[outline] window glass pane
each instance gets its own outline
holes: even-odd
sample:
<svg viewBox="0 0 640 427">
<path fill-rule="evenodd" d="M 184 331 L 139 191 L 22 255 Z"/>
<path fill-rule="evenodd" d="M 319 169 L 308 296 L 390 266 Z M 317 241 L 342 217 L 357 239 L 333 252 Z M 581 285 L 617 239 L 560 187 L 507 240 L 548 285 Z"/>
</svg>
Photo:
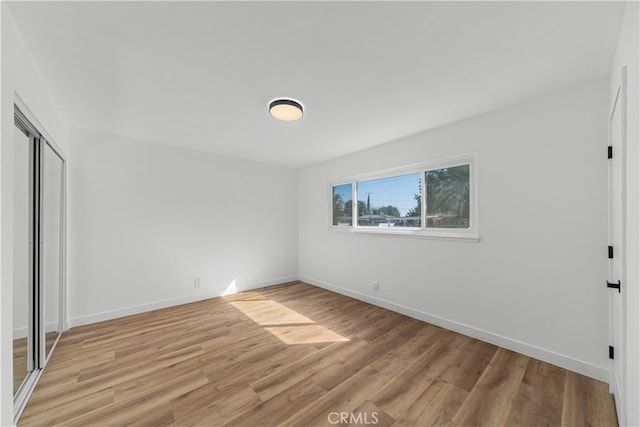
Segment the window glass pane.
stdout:
<svg viewBox="0 0 640 427">
<path fill-rule="evenodd" d="M 333 206 L 332 210 L 333 220 L 332 224 L 335 226 L 352 226 L 352 205 L 353 207 L 352 198 L 352 183 L 334 186 L 333 187 L 332 192 Z"/>
<path fill-rule="evenodd" d="M 469 164 L 453 167 L 430 170 L 425 173 L 426 191 L 426 228 L 459 228 L 468 229 L 470 225 L 470 197 Z"/>
<path fill-rule="evenodd" d="M 357 182 L 357 189 L 358 199 L 357 204 L 358 214 L 357 225 L 367 227 L 421 227 L 421 206 L 420 173 L 406 175 L 361 182 Z"/>
</svg>

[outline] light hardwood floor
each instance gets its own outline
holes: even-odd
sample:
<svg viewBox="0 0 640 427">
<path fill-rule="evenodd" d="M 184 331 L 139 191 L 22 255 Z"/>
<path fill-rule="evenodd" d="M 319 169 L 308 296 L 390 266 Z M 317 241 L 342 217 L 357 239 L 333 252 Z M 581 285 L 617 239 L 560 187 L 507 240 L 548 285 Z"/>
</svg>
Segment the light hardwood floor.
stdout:
<svg viewBox="0 0 640 427">
<path fill-rule="evenodd" d="M 28 371 L 28 347 L 27 338 L 21 338 L 13 340 L 13 391 L 14 395 L 22 384 L 27 375 L 31 371 Z M 47 355 L 50 352 L 59 332 L 50 332 L 45 335 L 46 349 Z"/>
<path fill-rule="evenodd" d="M 362 302 L 301 283 L 291 283 L 75 328 L 63 335 L 18 425 L 57 425 L 80 426 L 116 425 L 183 426 L 295 426 L 334 425 L 344 412 L 343 421 L 380 426 L 481 425 L 485 426 L 518 425 L 617 426 L 614 404 L 607 385 L 564 369 Z"/>
<path fill-rule="evenodd" d="M 14 395 L 24 380 L 27 374 L 27 356 L 28 358 L 27 349 L 27 338 L 13 339 L 13 391 Z"/>
</svg>

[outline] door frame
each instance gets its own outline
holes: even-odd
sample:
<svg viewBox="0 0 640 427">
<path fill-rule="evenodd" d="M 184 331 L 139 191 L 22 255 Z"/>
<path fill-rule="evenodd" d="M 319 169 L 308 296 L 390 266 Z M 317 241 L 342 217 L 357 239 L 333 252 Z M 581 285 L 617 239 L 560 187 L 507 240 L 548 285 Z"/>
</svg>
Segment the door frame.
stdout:
<svg viewBox="0 0 640 427">
<path fill-rule="evenodd" d="M 67 200 L 66 187 L 67 171 L 66 158 L 58 146 L 47 136 L 43 135 L 44 129 L 25 105 L 16 95 L 14 106 L 14 125 L 30 136 L 30 151 L 29 192 L 30 206 L 29 211 L 30 237 L 31 243 L 29 265 L 30 278 L 29 282 L 30 306 L 28 333 L 30 338 L 28 352 L 32 370 L 15 393 L 13 398 L 14 420 L 16 424 L 60 338 L 62 332 L 68 330 L 66 299 L 66 275 L 67 259 L 66 254 Z M 60 253 L 58 308 L 58 334 L 49 353 L 45 353 L 45 320 L 42 315 L 44 311 L 43 286 L 44 257 L 40 233 L 44 228 L 44 219 L 41 207 L 43 206 L 44 154 L 48 147 L 61 159 L 60 228 L 60 240 L 58 249 Z"/>
</svg>

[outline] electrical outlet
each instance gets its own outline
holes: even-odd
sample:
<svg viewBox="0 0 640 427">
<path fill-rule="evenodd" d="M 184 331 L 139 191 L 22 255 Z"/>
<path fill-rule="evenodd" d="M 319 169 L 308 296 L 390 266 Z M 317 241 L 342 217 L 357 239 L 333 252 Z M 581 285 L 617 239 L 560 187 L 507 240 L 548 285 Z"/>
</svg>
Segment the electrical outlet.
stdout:
<svg viewBox="0 0 640 427">
<path fill-rule="evenodd" d="M 378 291 L 380 287 L 380 285 L 378 281 L 373 281 L 373 290 Z"/>
<path fill-rule="evenodd" d="M 199 286 L 200 288 L 200 278 L 198 277 L 196 277 L 194 281 L 194 287 L 198 288 Z"/>
</svg>

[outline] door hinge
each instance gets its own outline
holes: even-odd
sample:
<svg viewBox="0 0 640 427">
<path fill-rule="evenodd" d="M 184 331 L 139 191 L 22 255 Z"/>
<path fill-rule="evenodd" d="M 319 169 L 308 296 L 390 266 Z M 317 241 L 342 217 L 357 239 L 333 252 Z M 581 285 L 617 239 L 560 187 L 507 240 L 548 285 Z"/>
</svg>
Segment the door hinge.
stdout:
<svg viewBox="0 0 640 427">
<path fill-rule="evenodd" d="M 614 348 L 613 346 L 609 346 L 609 359 L 614 359 Z"/>
<path fill-rule="evenodd" d="M 619 279 L 617 283 L 611 283 L 608 281 L 606 282 L 607 288 L 617 289 L 620 294 L 621 290 L 621 283 Z"/>
<path fill-rule="evenodd" d="M 613 148 L 610 144 L 610 146 L 608 146 L 607 153 L 608 153 L 607 157 L 608 159 L 612 159 L 613 157 Z"/>
<path fill-rule="evenodd" d="M 613 246 L 608 246 L 608 257 L 609 259 L 613 259 L 614 255 L 613 248 Z"/>
</svg>

